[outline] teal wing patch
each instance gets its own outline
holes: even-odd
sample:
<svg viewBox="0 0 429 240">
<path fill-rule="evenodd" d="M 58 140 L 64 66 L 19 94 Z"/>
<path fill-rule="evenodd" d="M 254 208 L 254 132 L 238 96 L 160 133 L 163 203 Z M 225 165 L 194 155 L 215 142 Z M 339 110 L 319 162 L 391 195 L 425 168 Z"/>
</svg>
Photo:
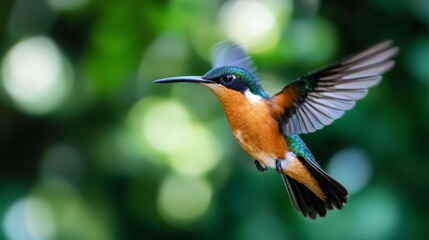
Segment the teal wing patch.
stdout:
<svg viewBox="0 0 429 240">
<path fill-rule="evenodd" d="M 290 151 L 299 156 L 301 156 L 307 159 L 313 163 L 316 166 L 320 168 L 320 166 L 315 159 L 315 158 L 302 140 L 298 135 L 294 135 L 290 136 L 286 136 L 287 145 L 288 145 Z"/>
</svg>

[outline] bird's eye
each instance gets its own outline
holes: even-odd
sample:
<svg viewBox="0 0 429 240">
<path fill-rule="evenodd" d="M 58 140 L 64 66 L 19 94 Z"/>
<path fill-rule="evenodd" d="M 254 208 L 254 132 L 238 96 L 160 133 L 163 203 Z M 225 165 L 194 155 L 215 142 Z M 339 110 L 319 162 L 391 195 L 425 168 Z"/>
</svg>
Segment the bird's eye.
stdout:
<svg viewBox="0 0 429 240">
<path fill-rule="evenodd" d="M 222 81 L 226 83 L 228 83 L 232 81 L 236 78 L 233 74 L 225 74 L 227 75 L 223 75 L 221 78 Z"/>
</svg>

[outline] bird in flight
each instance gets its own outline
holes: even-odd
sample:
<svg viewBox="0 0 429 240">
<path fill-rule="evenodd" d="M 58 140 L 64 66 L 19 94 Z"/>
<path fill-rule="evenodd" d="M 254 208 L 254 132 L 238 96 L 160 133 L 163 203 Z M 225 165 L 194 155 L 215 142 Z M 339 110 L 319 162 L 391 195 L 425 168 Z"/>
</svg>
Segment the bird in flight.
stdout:
<svg viewBox="0 0 429 240">
<path fill-rule="evenodd" d="M 380 82 L 382 74 L 392 68 L 395 63 L 391 58 L 400 50 L 389 40 L 380 43 L 360 52 L 351 55 L 323 68 L 306 74 L 287 85 L 279 92 L 273 96 L 269 96 L 262 88 L 256 70 L 251 59 L 241 47 L 231 43 L 225 42 L 215 45 L 212 58 L 213 68 L 201 76 L 184 76 L 158 79 L 154 83 L 168 83 L 185 82 L 198 83 L 208 87 L 218 99 L 223 108 L 233 134 L 240 145 L 254 160 L 256 167 L 259 171 L 266 171 L 268 167 L 273 168 L 281 175 L 294 207 L 306 217 L 314 219 L 318 216 L 325 216 L 327 211 L 334 208 L 342 209 L 348 198 L 348 192 L 345 187 L 327 174 L 317 162 L 299 135 L 316 131 L 330 124 L 354 106 L 356 101 L 366 96 L 369 88 L 374 86 Z"/>
</svg>

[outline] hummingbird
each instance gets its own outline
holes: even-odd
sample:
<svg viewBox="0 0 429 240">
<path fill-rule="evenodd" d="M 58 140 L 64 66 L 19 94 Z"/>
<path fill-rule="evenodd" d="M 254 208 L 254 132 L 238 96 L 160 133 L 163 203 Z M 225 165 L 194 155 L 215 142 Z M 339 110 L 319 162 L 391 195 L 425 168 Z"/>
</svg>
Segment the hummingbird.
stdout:
<svg viewBox="0 0 429 240">
<path fill-rule="evenodd" d="M 356 101 L 366 96 L 369 88 L 378 84 L 381 80 L 381 75 L 392 68 L 396 63 L 391 59 L 399 50 L 391 40 L 387 40 L 335 62 L 318 70 L 308 73 L 286 85 L 280 92 L 271 96 L 261 87 L 261 83 L 252 60 L 242 47 L 230 42 L 223 42 L 214 46 L 212 54 L 212 62 L 213 68 L 201 76 L 184 76 L 165 78 L 154 81 L 154 83 L 172 83 L 183 82 L 198 83 L 207 87 L 217 97 L 224 111 L 232 132 L 239 144 L 253 159 L 257 170 L 266 171 L 268 167 L 275 169 L 282 177 L 293 206 L 304 216 L 312 219 L 325 216 L 327 211 L 335 208 L 341 210 L 347 201 L 348 192 L 345 187 L 325 172 L 302 140 L 299 135 L 313 132 L 326 126 L 342 116 L 344 112 L 354 107 Z"/>
</svg>

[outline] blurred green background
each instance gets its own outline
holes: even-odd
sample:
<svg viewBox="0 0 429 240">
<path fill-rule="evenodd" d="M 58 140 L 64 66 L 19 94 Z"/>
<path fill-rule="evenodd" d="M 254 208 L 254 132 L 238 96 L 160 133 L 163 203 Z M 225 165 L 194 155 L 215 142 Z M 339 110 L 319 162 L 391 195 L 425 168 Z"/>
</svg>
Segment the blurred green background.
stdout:
<svg viewBox="0 0 429 240">
<path fill-rule="evenodd" d="M 197 0 L 131 0 L 127 1 L 65 0 L 1 0 L 0 8 L 0 239 L 251 239 L 421 239 L 429 235 L 429 149 L 429 1 L 371 0 L 364 1 L 270 0 L 201 1 Z M 151 84 L 154 79 L 179 75 L 201 75 L 210 68 L 210 49 L 214 43 L 227 39 L 242 43 L 254 58 L 264 87 L 274 94 L 287 83 L 305 73 L 346 55 L 386 39 L 393 39 L 401 48 L 396 67 L 384 76 L 383 81 L 341 119 L 316 133 L 302 136 L 323 167 L 351 191 L 349 202 L 342 211 L 335 210 L 314 221 L 302 217 L 291 205 L 280 177 L 274 170 L 263 173 L 257 171 L 252 160 L 235 142 L 221 108 L 214 96 L 202 86 L 188 84 L 162 85 Z"/>
</svg>

